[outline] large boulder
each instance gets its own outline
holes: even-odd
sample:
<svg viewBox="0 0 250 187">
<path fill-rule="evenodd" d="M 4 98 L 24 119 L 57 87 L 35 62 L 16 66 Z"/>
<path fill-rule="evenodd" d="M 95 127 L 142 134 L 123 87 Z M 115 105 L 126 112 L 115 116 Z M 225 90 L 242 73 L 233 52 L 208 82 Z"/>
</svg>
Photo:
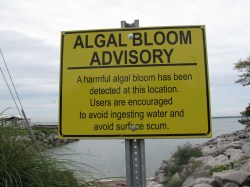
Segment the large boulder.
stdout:
<svg viewBox="0 0 250 187">
<path fill-rule="evenodd" d="M 240 169 L 242 171 L 244 171 L 250 173 L 250 159 L 248 162 L 243 165 Z"/>
<path fill-rule="evenodd" d="M 164 175 L 166 175 L 164 170 L 158 170 L 156 173 L 155 177 L 155 181 L 159 183 L 164 183 L 166 180 L 166 176 Z"/>
<path fill-rule="evenodd" d="M 219 155 L 219 156 L 212 158 L 207 162 L 206 166 L 209 168 L 216 167 L 214 166 L 222 165 L 230 163 L 230 162 L 227 156 L 223 155 Z"/>
<path fill-rule="evenodd" d="M 244 184 L 244 183 L 248 178 L 249 176 L 250 178 L 250 173 L 244 171 L 228 170 L 227 171 L 217 172 L 213 173 L 213 177 L 217 183 L 221 185 L 221 186 L 227 183 L 228 182 L 232 182 L 237 184 L 240 185 Z"/>
<path fill-rule="evenodd" d="M 225 155 L 229 157 L 228 158 L 231 160 L 229 161 L 235 161 L 239 160 L 243 157 L 243 153 L 241 149 L 238 149 L 230 148 L 225 151 Z"/>
<path fill-rule="evenodd" d="M 242 147 L 242 143 L 243 145 L 242 141 L 233 141 L 229 143 L 227 147 L 230 148 L 241 149 Z"/>
<path fill-rule="evenodd" d="M 250 157 L 250 142 L 247 142 L 249 143 L 245 143 L 242 147 L 242 150 L 245 156 Z"/>
</svg>

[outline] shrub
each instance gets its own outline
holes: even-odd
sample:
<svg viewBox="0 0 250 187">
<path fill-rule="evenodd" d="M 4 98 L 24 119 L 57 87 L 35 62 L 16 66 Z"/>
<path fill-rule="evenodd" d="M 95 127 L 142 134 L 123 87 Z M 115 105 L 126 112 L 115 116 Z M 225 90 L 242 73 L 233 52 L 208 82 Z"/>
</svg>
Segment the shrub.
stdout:
<svg viewBox="0 0 250 187">
<path fill-rule="evenodd" d="M 167 185 L 167 187 L 181 187 L 181 186 L 183 182 L 184 181 L 178 180 L 171 180 Z"/>
<path fill-rule="evenodd" d="M 192 147 L 190 143 L 187 143 L 182 146 L 179 146 L 177 147 L 177 151 L 173 154 L 173 158 L 174 158 L 176 164 L 179 165 L 183 165 L 188 164 L 189 159 L 192 157 L 200 157 L 202 156 L 202 152 L 200 148 L 196 147 Z"/>
</svg>

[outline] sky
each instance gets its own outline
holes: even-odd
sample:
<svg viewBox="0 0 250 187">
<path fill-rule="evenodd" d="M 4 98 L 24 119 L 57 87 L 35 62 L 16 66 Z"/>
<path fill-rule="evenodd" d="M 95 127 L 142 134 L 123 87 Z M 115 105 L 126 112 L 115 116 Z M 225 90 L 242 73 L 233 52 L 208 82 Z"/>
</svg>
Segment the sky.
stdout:
<svg viewBox="0 0 250 187">
<path fill-rule="evenodd" d="M 60 61 L 60 37 L 61 31 L 117 28 L 121 28 L 121 21 L 132 23 L 135 19 L 139 19 L 140 27 L 194 25 L 206 25 L 208 59 L 210 82 L 211 112 L 213 116 L 238 116 L 246 107 L 250 101 L 250 86 L 246 87 L 235 83 L 240 73 L 233 69 L 235 63 L 237 63 L 240 59 L 245 60 L 250 54 L 250 26 L 249 22 L 250 18 L 250 1 L 246 0 L 156 0 L 145 0 L 141 1 L 129 0 L 24 0 L 0 0 L 0 47 L 13 79 L 24 109 L 27 116 L 32 118 L 32 122 L 58 122 L 59 77 Z M 5 114 L 16 115 L 18 112 L 12 99 L 3 77 L 0 73 L 0 112 L 6 109 Z M 2 57 L 0 59 L 0 66 L 7 77 L 7 72 Z"/>
</svg>

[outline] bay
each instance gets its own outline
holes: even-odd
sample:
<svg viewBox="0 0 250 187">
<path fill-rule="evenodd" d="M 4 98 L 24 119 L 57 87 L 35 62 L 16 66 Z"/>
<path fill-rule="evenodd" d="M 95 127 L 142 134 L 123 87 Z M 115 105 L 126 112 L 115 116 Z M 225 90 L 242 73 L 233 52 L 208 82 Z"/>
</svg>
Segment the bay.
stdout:
<svg viewBox="0 0 250 187">
<path fill-rule="evenodd" d="M 68 160 L 80 162 L 86 164 L 84 170 L 92 173 L 90 178 L 95 179 L 103 178 L 124 177 L 126 176 L 125 151 L 125 140 L 119 139 L 110 139 L 108 140 L 81 140 L 53 150 L 56 154 L 65 155 L 66 159 Z M 156 170 L 160 167 L 162 160 L 166 160 L 170 158 L 171 154 L 176 150 L 178 145 L 182 145 L 188 142 L 193 144 L 197 144 L 210 140 L 207 138 L 200 138 L 196 139 L 146 139 L 145 142 L 146 168 L 146 174 L 148 178 L 154 176 Z M 238 124 L 238 118 L 213 118 L 212 123 L 213 139 L 222 134 L 231 133 L 238 130 L 244 129 L 244 125 Z"/>
</svg>

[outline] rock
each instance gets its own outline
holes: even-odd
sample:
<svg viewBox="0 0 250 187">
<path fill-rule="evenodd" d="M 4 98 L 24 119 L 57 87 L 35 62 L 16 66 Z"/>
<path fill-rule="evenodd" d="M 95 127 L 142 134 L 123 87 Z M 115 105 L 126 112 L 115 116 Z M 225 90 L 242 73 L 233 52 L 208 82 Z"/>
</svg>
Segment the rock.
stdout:
<svg viewBox="0 0 250 187">
<path fill-rule="evenodd" d="M 166 181 L 165 173 L 158 173 L 155 177 L 155 181 L 159 183 L 162 183 Z"/>
<path fill-rule="evenodd" d="M 57 134 L 53 134 L 52 136 L 54 141 L 56 141 L 58 139 L 58 135 Z"/>
<path fill-rule="evenodd" d="M 225 144 L 223 143 L 227 141 L 226 140 L 225 138 L 217 138 L 217 145 L 222 146 Z"/>
<path fill-rule="evenodd" d="M 160 173 L 164 173 L 166 171 L 160 168 L 155 172 L 155 175 L 158 175 Z"/>
<path fill-rule="evenodd" d="M 213 177 L 210 182 L 210 185 L 214 187 L 221 187 L 221 186 Z"/>
<path fill-rule="evenodd" d="M 40 132 L 38 135 L 44 138 L 46 135 L 45 133 Z"/>
<path fill-rule="evenodd" d="M 219 155 L 223 154 L 226 149 L 226 147 L 225 146 L 221 147 L 220 147 L 214 146 L 216 147 L 212 147 L 210 150 L 209 156 L 210 155 L 214 157 L 218 156 Z"/>
<path fill-rule="evenodd" d="M 211 155 L 206 155 L 208 156 L 204 156 L 196 158 L 192 157 L 189 162 L 200 162 L 204 165 L 208 163 L 209 160 L 213 158 Z"/>
<path fill-rule="evenodd" d="M 226 170 L 228 171 L 216 172 L 213 174 L 213 178 L 221 185 L 223 185 L 223 183 L 228 182 L 233 182 L 237 184 L 242 185 L 247 179 L 249 174 L 246 172 L 242 171 L 230 170 Z"/>
<path fill-rule="evenodd" d="M 192 187 L 213 187 L 211 185 L 207 184 L 196 184 L 196 185 Z"/>
<path fill-rule="evenodd" d="M 237 136 L 241 139 L 245 139 L 250 137 L 249 136 L 248 133 L 242 132 L 244 133 L 239 134 L 239 136 Z"/>
<path fill-rule="evenodd" d="M 46 135 L 43 133 L 41 132 L 39 133 L 35 136 L 37 140 L 42 141 L 44 137 L 45 139 Z"/>
<path fill-rule="evenodd" d="M 167 170 L 165 169 L 169 166 L 168 161 L 163 161 L 160 168 L 162 170 Z"/>
<path fill-rule="evenodd" d="M 105 187 L 103 186 L 108 187 L 126 187 L 126 180 L 119 179 L 121 180 L 97 180 L 92 182 L 92 184 L 96 187 Z M 154 182 L 154 178 L 147 178 L 146 187 L 164 187 L 163 185 L 158 183 L 155 180 Z"/>
<path fill-rule="evenodd" d="M 230 161 L 236 161 L 242 158 L 243 157 L 243 153 L 241 149 L 238 149 L 230 148 L 225 151 L 225 155 L 229 157 Z"/>
<path fill-rule="evenodd" d="M 195 165 L 196 163 L 191 162 L 187 165 L 185 165 L 183 166 L 181 171 L 180 172 L 180 177 L 184 179 L 186 178 L 195 171 L 196 166 Z"/>
<path fill-rule="evenodd" d="M 126 181 L 124 180 L 96 180 L 98 181 L 94 181 L 93 184 L 95 187 L 104 187 L 102 186 L 109 187 L 125 187 L 126 185 Z"/>
<path fill-rule="evenodd" d="M 233 170 L 234 169 L 238 171 L 240 170 L 240 168 L 245 164 L 243 162 L 237 161 L 238 162 L 233 162 L 231 165 Z"/>
<path fill-rule="evenodd" d="M 48 144 L 49 142 L 50 141 L 46 139 L 48 138 L 43 138 L 43 140 L 42 141 Z"/>
<path fill-rule="evenodd" d="M 147 181 L 147 182 L 146 186 L 149 187 L 165 187 L 163 185 L 158 183 L 155 181 Z"/>
<path fill-rule="evenodd" d="M 250 157 L 250 142 L 247 143 L 242 146 L 242 150 L 245 156 Z"/>
<path fill-rule="evenodd" d="M 179 173 L 177 173 L 179 172 L 175 173 L 172 177 L 169 182 L 170 183 L 174 181 L 182 181 L 182 178 L 181 178 Z"/>
<path fill-rule="evenodd" d="M 209 178 L 204 177 L 200 178 L 195 179 L 195 182 L 194 180 L 195 184 L 210 184 L 211 179 Z"/>
<path fill-rule="evenodd" d="M 211 148 L 208 146 L 203 146 L 202 151 L 203 155 L 205 156 L 210 155 L 211 152 Z"/>
<path fill-rule="evenodd" d="M 178 172 L 176 173 L 172 176 L 170 180 L 169 179 L 166 186 L 174 186 L 181 185 L 183 182 L 182 178 L 181 178 L 179 173 Z"/>
<path fill-rule="evenodd" d="M 231 182 L 230 183 L 226 183 L 226 184 L 222 186 L 224 187 L 238 187 L 240 186 L 236 184 Z"/>
<path fill-rule="evenodd" d="M 209 178 L 204 177 L 195 179 L 194 178 L 192 175 L 191 177 L 190 177 L 186 180 L 184 182 L 182 186 L 185 187 L 194 187 L 196 185 L 201 184 L 205 187 L 205 186 L 209 185 L 210 186 L 208 187 L 212 186 L 208 184 L 210 184 L 211 179 Z M 205 185 L 206 183 L 207 185 Z"/>
<path fill-rule="evenodd" d="M 250 161 L 249 161 L 243 165 L 240 169 L 242 171 L 244 171 L 250 173 Z"/>
<path fill-rule="evenodd" d="M 195 185 L 195 181 L 193 176 L 189 177 L 184 181 L 184 182 L 182 186 L 185 187 L 193 187 Z"/>
<path fill-rule="evenodd" d="M 231 136 L 230 136 L 226 138 L 228 140 L 226 141 L 233 142 L 237 142 L 235 141 L 241 142 L 237 140 L 239 140 L 239 137 L 234 135 L 233 135 Z"/>
<path fill-rule="evenodd" d="M 48 135 L 50 136 L 46 139 L 50 142 L 54 141 L 53 140 L 53 135 Z"/>
<path fill-rule="evenodd" d="M 233 141 L 229 143 L 227 147 L 230 148 L 241 149 L 242 148 L 242 144 L 244 144 L 240 141 Z"/>
<path fill-rule="evenodd" d="M 201 167 L 196 168 L 194 173 L 191 175 L 194 176 L 195 178 L 199 178 L 206 177 L 208 176 L 208 171 L 206 166 L 202 165 Z"/>
<path fill-rule="evenodd" d="M 229 162 L 228 157 L 224 155 L 220 155 L 214 158 L 212 158 L 207 162 L 206 166 L 209 168 L 216 167 L 214 166 L 228 164 Z"/>
<path fill-rule="evenodd" d="M 119 180 L 117 181 L 116 182 L 116 187 L 125 187 L 126 185 L 126 181 L 124 180 Z"/>
<path fill-rule="evenodd" d="M 146 178 L 147 183 L 148 182 L 153 181 L 155 181 L 155 177 L 150 177 Z"/>
</svg>

